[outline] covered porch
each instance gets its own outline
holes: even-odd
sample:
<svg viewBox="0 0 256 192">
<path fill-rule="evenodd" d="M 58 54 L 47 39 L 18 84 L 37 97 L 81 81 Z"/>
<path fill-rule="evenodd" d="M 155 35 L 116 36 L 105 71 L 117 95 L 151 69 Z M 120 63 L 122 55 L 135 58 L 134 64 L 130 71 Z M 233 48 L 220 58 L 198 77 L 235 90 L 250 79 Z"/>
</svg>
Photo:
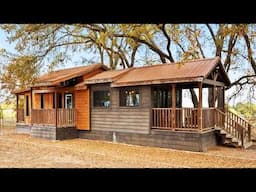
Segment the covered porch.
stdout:
<svg viewBox="0 0 256 192">
<path fill-rule="evenodd" d="M 180 82 L 168 84 L 155 85 L 151 86 L 152 90 L 152 100 L 151 123 L 151 129 L 161 129 L 173 131 L 203 132 L 207 132 L 207 131 L 212 130 L 217 126 L 223 126 L 225 118 L 220 112 L 224 112 L 224 83 L 215 80 L 207 79 L 202 79 L 202 81 L 194 82 Z"/>
<path fill-rule="evenodd" d="M 58 128 L 65 127 L 76 127 L 76 111 L 74 107 L 74 98 L 73 96 L 74 90 L 69 88 L 45 87 L 39 87 L 37 88 L 32 88 L 28 91 L 24 92 L 16 93 L 16 98 L 17 104 L 16 102 L 17 116 L 17 124 L 26 125 L 30 126 L 37 125 L 49 126 Z"/>
</svg>

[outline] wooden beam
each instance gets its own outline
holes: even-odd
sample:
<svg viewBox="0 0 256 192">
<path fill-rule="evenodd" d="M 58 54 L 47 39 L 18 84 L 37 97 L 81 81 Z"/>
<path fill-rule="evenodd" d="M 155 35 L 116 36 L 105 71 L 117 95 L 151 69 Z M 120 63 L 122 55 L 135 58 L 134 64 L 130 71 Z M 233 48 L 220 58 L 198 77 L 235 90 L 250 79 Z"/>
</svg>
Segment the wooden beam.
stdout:
<svg viewBox="0 0 256 192">
<path fill-rule="evenodd" d="M 197 114 L 198 118 L 198 122 L 197 120 L 198 124 L 198 127 L 199 131 L 202 131 L 202 98 L 203 100 L 202 95 L 202 89 L 203 85 L 202 87 L 203 83 L 201 81 L 198 85 L 199 89 L 199 94 L 198 109 L 198 116 Z"/>
<path fill-rule="evenodd" d="M 55 126 L 57 129 L 57 122 L 58 124 L 57 119 L 57 111 L 58 107 L 57 98 L 57 93 L 56 89 L 54 93 L 55 97 L 54 99 L 55 101 Z"/>
<path fill-rule="evenodd" d="M 33 96 L 32 91 L 33 93 L 33 89 L 31 86 L 30 93 L 30 101 L 31 99 L 30 104 L 31 104 L 30 111 L 30 123 L 32 123 L 32 118 L 33 114 L 32 116 L 33 102 L 33 97 L 32 99 Z"/>
<path fill-rule="evenodd" d="M 160 84 L 178 83 L 186 83 L 197 82 L 201 82 L 203 81 L 203 77 L 196 77 L 194 78 L 180 78 L 170 79 L 154 80 L 140 81 L 132 82 L 116 83 L 111 83 L 111 87 L 121 87 L 128 86 L 143 85 Z"/>
<path fill-rule="evenodd" d="M 222 87 L 226 85 L 222 82 L 212 80 L 208 79 L 204 79 L 203 82 L 203 83 L 216 86 L 221 86 Z"/>
<path fill-rule="evenodd" d="M 213 86 L 213 107 L 216 108 L 216 86 Z M 215 113 L 213 117 L 214 119 L 214 124 L 216 124 L 216 115 Z"/>
<path fill-rule="evenodd" d="M 220 88 L 222 89 L 222 98 L 223 108 L 223 112 L 225 112 L 225 88 L 224 87 Z"/>
<path fill-rule="evenodd" d="M 18 113 L 19 109 L 18 111 L 19 100 L 19 96 L 20 95 L 16 94 L 16 122 L 18 122 Z"/>
<path fill-rule="evenodd" d="M 54 93 L 55 91 L 55 89 L 41 89 L 37 90 L 33 90 L 33 93 Z"/>
<path fill-rule="evenodd" d="M 172 90 L 171 88 L 172 98 L 172 129 L 175 129 L 176 127 L 176 84 L 172 84 Z"/>
</svg>

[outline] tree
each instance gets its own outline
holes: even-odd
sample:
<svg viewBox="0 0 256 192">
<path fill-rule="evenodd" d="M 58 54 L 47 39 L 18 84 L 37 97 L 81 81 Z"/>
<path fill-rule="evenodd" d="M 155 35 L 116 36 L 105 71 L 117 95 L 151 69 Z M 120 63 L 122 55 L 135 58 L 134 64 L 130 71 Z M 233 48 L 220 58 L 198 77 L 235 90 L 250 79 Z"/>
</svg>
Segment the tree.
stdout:
<svg viewBox="0 0 256 192">
<path fill-rule="evenodd" d="M 148 65 L 143 60 L 145 49 L 150 57 L 146 60 L 161 63 L 172 63 L 176 61 L 185 61 L 191 59 L 219 56 L 226 71 L 231 74 L 240 70 L 245 69 L 232 82 L 229 88 L 236 87 L 235 95 L 239 94 L 242 90 L 249 86 L 254 88 L 255 83 L 256 63 L 254 58 L 255 36 L 255 32 L 256 25 L 252 24 L 153 24 L 78 24 L 74 25 L 56 24 L 41 24 L 9 25 L 1 25 L 2 29 L 9 34 L 8 39 L 10 43 L 15 43 L 17 52 L 21 55 L 29 55 L 34 58 L 35 66 L 41 69 L 44 67 L 51 70 L 59 64 L 63 64 L 73 57 L 74 53 L 80 52 L 83 58 L 88 53 L 93 53 L 97 57 L 93 60 L 106 64 L 113 69 L 120 67 L 125 68 L 132 67 L 137 63 L 142 63 Z M 197 98 L 193 89 L 190 90 L 194 105 L 197 106 Z M 213 89 L 209 89 L 209 104 L 211 105 L 217 98 L 211 98 Z"/>
<path fill-rule="evenodd" d="M 32 56 L 22 56 L 11 59 L 11 60 L 8 64 L 3 67 L 3 72 L 0 77 L 1 87 L 2 90 L 7 90 L 7 92 L 4 92 L 7 101 L 9 102 L 13 99 L 13 95 L 8 93 L 8 91 L 12 92 L 16 89 L 21 89 L 26 88 L 29 86 L 33 85 L 39 73 L 40 68 L 36 62 L 37 58 Z"/>
</svg>

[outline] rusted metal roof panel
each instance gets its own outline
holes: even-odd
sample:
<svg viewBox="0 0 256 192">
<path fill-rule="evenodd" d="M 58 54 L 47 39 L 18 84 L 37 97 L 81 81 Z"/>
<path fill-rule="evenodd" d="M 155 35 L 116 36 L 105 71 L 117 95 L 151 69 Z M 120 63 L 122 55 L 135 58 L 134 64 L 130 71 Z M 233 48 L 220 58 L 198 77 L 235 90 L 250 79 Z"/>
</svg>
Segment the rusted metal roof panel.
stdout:
<svg viewBox="0 0 256 192">
<path fill-rule="evenodd" d="M 105 68 L 103 69 L 107 70 L 107 67 L 102 64 L 92 64 L 90 65 L 84 66 L 71 68 L 55 71 L 51 72 L 40 77 L 39 78 L 36 82 L 36 85 L 34 86 L 46 86 L 55 85 L 62 81 L 63 81 L 76 77 L 89 73 L 95 70 L 101 68 Z"/>
<path fill-rule="evenodd" d="M 121 70 L 113 70 L 105 71 L 94 76 L 85 80 L 84 83 L 87 84 L 103 83 L 112 82 L 116 79 L 123 75 L 129 71 L 133 69 L 131 68 L 127 69 Z"/>
<path fill-rule="evenodd" d="M 122 76 L 112 83 L 112 86 L 115 87 L 128 85 L 132 85 L 149 84 L 156 82 L 164 83 L 165 82 L 170 83 L 178 79 L 180 82 L 185 81 L 192 79 L 202 79 L 199 77 L 205 78 L 216 66 L 220 61 L 219 56 L 214 58 L 206 59 L 202 59 L 187 61 L 183 63 L 175 63 L 161 64 L 143 67 L 134 68 Z"/>
</svg>

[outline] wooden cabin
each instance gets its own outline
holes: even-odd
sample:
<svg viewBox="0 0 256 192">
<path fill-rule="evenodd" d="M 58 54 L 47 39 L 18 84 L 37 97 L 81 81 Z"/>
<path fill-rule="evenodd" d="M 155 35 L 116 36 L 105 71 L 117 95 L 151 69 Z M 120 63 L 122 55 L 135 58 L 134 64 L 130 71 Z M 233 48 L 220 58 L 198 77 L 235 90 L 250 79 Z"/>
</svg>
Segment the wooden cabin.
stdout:
<svg viewBox="0 0 256 192">
<path fill-rule="evenodd" d="M 225 87 L 230 85 L 230 81 L 222 65 L 219 57 L 215 58 L 189 61 L 184 63 L 177 63 L 163 64 L 133 68 L 127 70 L 115 71 L 106 71 L 98 74 L 86 80 L 85 84 L 90 90 L 91 124 L 90 131 L 79 131 L 79 138 L 96 139 L 100 139 L 133 144 L 163 147 L 189 150 L 194 151 L 206 151 L 208 147 L 216 145 L 218 143 L 226 143 L 239 146 L 248 146 L 250 142 L 250 126 L 247 121 L 230 112 L 226 112 L 224 107 Z M 197 90 L 198 106 L 194 107 L 189 107 L 183 106 L 184 92 L 192 88 Z M 204 93 L 212 94 L 213 99 L 209 105 L 203 107 L 203 99 L 209 99 Z"/>
<path fill-rule="evenodd" d="M 90 125 L 89 112 L 89 90 L 84 86 L 80 87 L 80 83 L 98 73 L 107 70 L 107 67 L 101 64 L 94 64 L 86 66 L 71 68 L 52 72 L 44 75 L 39 78 L 34 86 L 24 90 L 19 90 L 15 92 L 17 99 L 17 132 L 24 133 L 29 133 L 33 136 L 51 139 L 55 139 L 72 138 L 77 137 L 77 130 L 89 130 Z"/>
<path fill-rule="evenodd" d="M 96 65 L 88 72 L 89 66 L 81 73 L 71 75 L 71 69 L 61 73 L 69 76 L 59 79 L 56 71 L 55 77 L 50 74 L 41 77 L 36 85 L 30 89 L 17 92 L 17 95 L 23 94 L 25 98 L 23 109 L 17 111 L 17 128 L 21 129 L 24 125 L 29 128 L 31 135 L 55 139 L 60 139 L 76 137 L 88 139 L 94 139 L 141 145 L 171 148 L 194 151 L 206 151 L 210 147 L 219 143 L 243 147 L 251 145 L 251 126 L 247 121 L 225 109 L 225 87 L 230 86 L 230 81 L 221 63 L 220 58 L 193 60 L 181 63 L 162 64 L 119 70 L 107 70 L 103 65 Z M 191 94 L 190 89 L 195 89 L 198 105 L 190 107 L 185 106 L 185 100 L 191 97 L 184 94 Z M 204 101 L 208 99 L 210 93 L 213 99 L 206 106 Z M 49 82 L 53 77 L 58 78 Z M 19 104 L 17 101 L 17 109 Z"/>
</svg>

